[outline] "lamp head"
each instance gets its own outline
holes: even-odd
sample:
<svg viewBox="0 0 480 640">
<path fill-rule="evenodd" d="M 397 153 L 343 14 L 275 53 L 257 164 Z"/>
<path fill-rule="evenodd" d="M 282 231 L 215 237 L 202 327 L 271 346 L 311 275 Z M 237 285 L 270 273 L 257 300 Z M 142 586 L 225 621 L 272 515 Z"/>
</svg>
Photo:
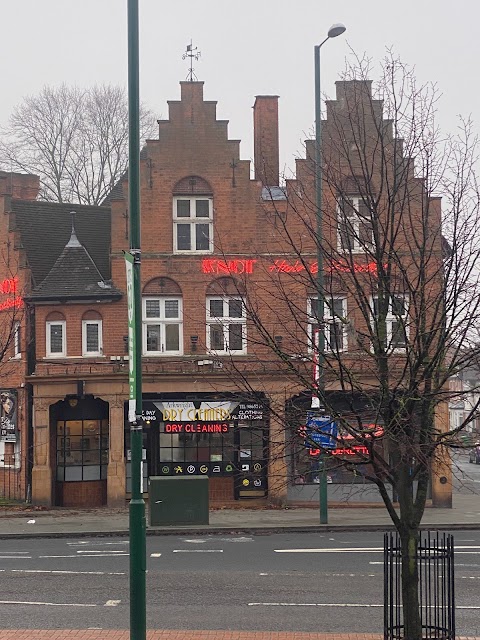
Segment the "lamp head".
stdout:
<svg viewBox="0 0 480 640">
<path fill-rule="evenodd" d="M 333 38 L 338 36 L 342 34 L 346 31 L 346 26 L 341 23 L 337 23 L 332 25 L 328 31 L 328 35 L 327 33 L 328 38 Z"/>
</svg>

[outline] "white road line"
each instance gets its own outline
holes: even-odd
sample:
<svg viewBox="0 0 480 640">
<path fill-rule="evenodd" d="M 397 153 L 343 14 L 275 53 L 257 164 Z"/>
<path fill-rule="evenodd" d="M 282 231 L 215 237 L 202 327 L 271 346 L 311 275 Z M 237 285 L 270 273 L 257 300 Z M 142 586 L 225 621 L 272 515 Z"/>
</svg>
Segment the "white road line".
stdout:
<svg viewBox="0 0 480 640">
<path fill-rule="evenodd" d="M 68 547 L 69 546 L 81 546 L 90 544 L 94 544 L 96 546 L 119 545 L 128 545 L 129 541 L 107 542 L 85 541 L 80 541 L 78 542 L 67 542 Z"/>
<path fill-rule="evenodd" d="M 268 602 L 266 603 L 248 603 L 248 606 L 281 606 L 304 607 L 330 607 L 353 608 L 379 608 L 385 606 L 382 604 L 370 604 L 348 603 L 288 603 L 280 602 L 276 603 Z"/>
<path fill-rule="evenodd" d="M 173 550 L 173 553 L 223 553 L 223 549 L 182 549 L 180 550 Z"/>
<path fill-rule="evenodd" d="M 185 543 L 200 544 L 205 543 L 208 541 L 205 539 L 185 539 L 183 540 Z"/>
<path fill-rule="evenodd" d="M 128 552 L 120 550 L 104 550 L 100 551 L 94 550 L 88 550 L 84 551 L 80 550 L 77 550 L 76 554 L 91 554 L 89 555 L 98 554 L 102 554 L 107 556 L 110 555 L 128 555 Z"/>
<path fill-rule="evenodd" d="M 150 554 L 150 557 L 161 557 L 162 554 L 160 553 L 154 553 Z"/>
<path fill-rule="evenodd" d="M 120 600 L 108 600 L 105 604 L 104 606 L 109 606 L 113 607 L 114 606 L 118 606 L 118 604 L 122 601 Z"/>
<path fill-rule="evenodd" d="M 289 549 L 275 549 L 274 551 L 277 553 L 352 553 L 356 552 L 365 553 L 375 553 L 384 552 L 383 548 L 379 547 L 377 548 L 333 548 L 335 549 L 327 548 L 319 548 Z"/>
<path fill-rule="evenodd" d="M 281 607 L 321 607 L 344 608 L 383 608 L 384 604 L 373 604 L 351 603 L 297 603 L 275 602 L 271 602 L 257 603 L 253 602 L 251 603 L 246 603 L 250 606 L 259 606 L 272 607 L 276 606 Z M 480 606 L 468 606 L 456 605 L 456 609 L 467 610 L 480 610 Z"/>
<path fill-rule="evenodd" d="M 384 551 L 383 547 L 371 547 L 367 548 L 314 548 L 292 549 L 275 549 L 275 553 L 379 553 Z M 478 551 L 461 551 L 469 549 L 476 550 L 480 549 L 480 546 L 461 545 L 453 547 L 456 553 L 463 553 L 478 554 Z"/>
<path fill-rule="evenodd" d="M 25 559 L 32 559 L 32 556 L 12 556 L 0 555 L 0 559 L 22 560 Z"/>
<path fill-rule="evenodd" d="M 90 571 L 78 571 L 56 570 L 24 570 L 12 569 L 11 572 L 32 573 L 42 573 L 56 574 L 93 575 L 126 575 L 126 572 L 112 572 Z"/>
<path fill-rule="evenodd" d="M 46 602 L 24 601 L 1 601 L 0 599 L 0 604 L 9 605 L 24 605 L 47 606 L 54 606 L 77 607 L 97 607 L 97 604 L 92 604 L 70 603 L 56 603 Z"/>
<path fill-rule="evenodd" d="M 118 553 L 112 556 L 107 554 L 99 553 L 91 553 L 85 552 L 85 555 L 47 555 L 43 556 L 43 555 L 37 556 L 42 559 L 55 558 L 71 558 L 106 557 L 114 558 L 119 557 L 127 557 L 130 555 L 127 553 Z"/>
<path fill-rule="evenodd" d="M 2 553 L 6 555 L 15 554 L 22 554 L 26 555 L 31 552 L 23 551 L 2 551 Z"/>
</svg>

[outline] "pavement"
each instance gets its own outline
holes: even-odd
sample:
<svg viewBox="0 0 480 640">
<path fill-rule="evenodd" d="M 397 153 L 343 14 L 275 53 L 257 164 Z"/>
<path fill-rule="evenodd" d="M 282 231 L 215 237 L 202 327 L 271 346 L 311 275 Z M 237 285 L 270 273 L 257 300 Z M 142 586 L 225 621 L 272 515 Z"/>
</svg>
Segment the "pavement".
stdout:
<svg viewBox="0 0 480 640">
<path fill-rule="evenodd" d="M 146 636 L 147 640 L 383 640 L 384 636 L 379 634 L 346 633 L 348 634 L 334 633 L 280 632 L 215 630 L 204 631 L 188 630 L 148 630 Z M 59 640 L 129 640 L 131 633 L 127 630 L 102 630 L 89 629 L 81 630 L 0 630 L 0 640 Z M 469 637 L 468 640 L 480 640 L 475 637 Z M 467 638 L 457 637 L 457 640 L 467 640 Z"/>
<path fill-rule="evenodd" d="M 365 634 L 334 634 L 291 632 L 275 632 L 253 631 L 248 632 L 217 630 L 204 631 L 186 630 L 148 630 L 146 636 L 148 640 L 383 640 L 383 635 Z M 129 640 L 131 632 L 124 630 L 0 630 L 0 640 L 60 640 Z M 468 640 L 477 640 L 472 637 Z"/>
<path fill-rule="evenodd" d="M 384 507 L 337 505 L 328 509 L 328 524 L 320 524 L 319 507 L 211 509 L 209 516 L 209 524 L 195 525 L 150 527 L 147 520 L 147 535 L 159 535 L 192 534 L 259 533 L 315 531 L 340 531 L 344 530 L 367 531 L 389 530 L 393 528 L 391 520 Z M 129 534 L 129 507 L 114 509 L 107 508 L 74 510 L 58 508 L 49 510 L 26 506 L 15 510 L 0 506 L 0 539 L 28 537 L 112 536 Z M 446 530 L 465 529 L 480 529 L 480 493 L 454 494 L 452 509 L 427 507 L 422 522 L 422 528 Z"/>
</svg>

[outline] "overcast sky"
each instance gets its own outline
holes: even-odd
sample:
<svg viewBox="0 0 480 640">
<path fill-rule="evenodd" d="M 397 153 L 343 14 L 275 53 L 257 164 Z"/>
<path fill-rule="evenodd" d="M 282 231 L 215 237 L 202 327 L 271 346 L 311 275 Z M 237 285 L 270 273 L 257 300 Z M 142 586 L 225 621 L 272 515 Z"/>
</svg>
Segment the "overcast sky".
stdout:
<svg viewBox="0 0 480 640">
<path fill-rule="evenodd" d="M 295 0 L 242 0 L 238 2 L 223 0 L 140 0 L 140 99 L 160 117 L 168 117 L 167 100 L 179 99 L 179 82 L 186 79 L 189 65 L 181 57 L 191 39 L 201 52 L 201 59 L 194 65 L 197 78 L 205 82 L 204 99 L 218 101 L 217 118 L 229 120 L 229 138 L 241 140 L 241 158 L 252 159 L 252 108 L 255 94 L 279 94 L 281 166 L 288 171 L 294 167 L 294 158 L 302 153 L 302 141 L 313 131 L 314 102 L 313 46 L 323 40 L 332 23 L 341 22 L 348 28 L 345 34 L 327 43 L 322 49 L 322 91 L 330 97 L 335 95 L 334 83 L 344 66 L 349 47 L 379 61 L 391 45 L 405 62 L 415 65 L 419 79 L 437 82 L 443 95 L 439 105 L 441 128 L 454 132 L 458 114 L 474 116 L 476 131 L 480 132 L 480 89 L 479 85 L 480 37 L 479 32 L 480 0 L 404 0 L 396 3 L 385 0 Z M 1 3 L 2 34 L 0 38 L 2 90 L 0 105 L 0 124 L 5 124 L 13 107 L 26 95 L 38 93 L 43 86 L 65 83 L 82 87 L 105 83 L 127 85 L 127 0 L 20 0 Z"/>
</svg>

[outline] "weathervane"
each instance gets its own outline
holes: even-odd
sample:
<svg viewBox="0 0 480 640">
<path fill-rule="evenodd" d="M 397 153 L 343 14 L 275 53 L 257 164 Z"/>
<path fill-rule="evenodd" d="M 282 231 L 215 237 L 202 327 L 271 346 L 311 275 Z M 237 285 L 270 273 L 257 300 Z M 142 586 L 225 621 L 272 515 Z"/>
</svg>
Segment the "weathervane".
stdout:
<svg viewBox="0 0 480 640">
<path fill-rule="evenodd" d="M 182 57 L 182 60 L 185 60 L 186 58 L 190 58 L 190 66 L 189 71 L 187 77 L 187 81 L 192 82 L 198 80 L 194 72 L 193 65 L 193 60 L 198 61 L 201 55 L 201 51 L 198 51 L 198 47 L 193 47 L 193 43 L 191 41 Z"/>
</svg>

